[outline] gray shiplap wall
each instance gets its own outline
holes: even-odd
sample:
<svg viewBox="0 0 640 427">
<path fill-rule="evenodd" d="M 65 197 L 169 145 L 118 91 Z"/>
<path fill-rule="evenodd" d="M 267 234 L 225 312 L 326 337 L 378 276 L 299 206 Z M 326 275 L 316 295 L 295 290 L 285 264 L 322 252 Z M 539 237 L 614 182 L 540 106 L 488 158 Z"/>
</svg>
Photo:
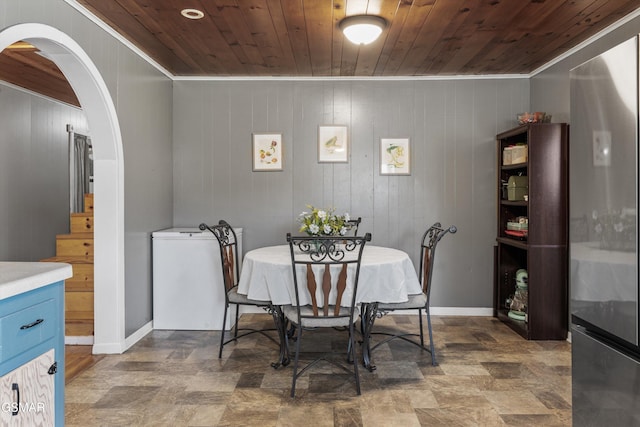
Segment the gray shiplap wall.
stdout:
<svg viewBox="0 0 640 427">
<path fill-rule="evenodd" d="M 42 22 L 60 28 L 81 44 L 96 64 L 112 94 L 122 128 L 124 142 L 126 202 L 126 322 L 127 336 L 151 318 L 150 231 L 173 226 L 192 226 L 224 217 L 245 228 L 245 249 L 282 242 L 284 233 L 295 228 L 295 218 L 307 202 L 334 206 L 365 218 L 364 230 L 374 233 L 374 243 L 408 249 L 416 262 L 416 230 L 435 220 L 455 222 L 461 231 L 442 247 L 439 283 L 434 292 L 434 304 L 441 306 L 490 307 L 494 230 L 494 134 L 512 126 L 514 113 L 525 110 L 543 110 L 553 113 L 555 122 L 569 120 L 568 69 L 640 31 L 638 18 L 529 80 L 339 81 L 265 81 L 175 82 L 172 95 L 171 82 L 61 0 L 6 0 L 0 3 L 0 24 L 2 28 L 21 22 Z M 316 162 L 315 142 L 318 124 L 343 123 L 349 126 L 353 152 L 348 165 L 321 165 Z M 282 131 L 286 145 L 285 171 L 276 173 L 251 173 L 250 132 Z M 408 136 L 414 152 L 411 177 L 380 177 L 378 171 L 378 139 L 382 136 Z M 6 167 L 0 168 L 0 218 L 7 218 L 7 206 L 20 204 L 24 200 L 7 192 L 16 175 Z M 22 234 L 2 234 L 0 244 L 13 250 L 25 243 Z M 0 160 L 16 165 L 21 153 L 3 151 Z M 9 108 L 3 101 L 1 108 L 22 111 L 20 102 Z M 26 113 L 20 116 L 20 123 L 30 116 Z"/>
<path fill-rule="evenodd" d="M 546 111 L 552 113 L 555 121 L 570 122 L 570 70 L 592 58 L 640 33 L 640 17 L 635 17 L 620 25 L 614 30 L 608 32 L 569 56 L 564 58 L 531 78 L 531 111 Z"/>
<path fill-rule="evenodd" d="M 537 110 L 544 109 L 554 112 L 554 116 L 561 117 L 565 121 L 570 123 L 571 118 L 570 103 L 570 71 L 577 66 L 595 57 L 613 47 L 633 37 L 637 37 L 640 32 L 640 17 L 636 17 L 618 28 L 584 47 L 572 55 L 562 60 L 535 76 L 531 79 L 532 93 L 532 108 Z M 570 206 L 570 217 L 577 221 L 585 216 L 590 217 L 594 206 L 580 206 L 581 196 L 574 194 L 574 205 Z M 628 139 L 619 134 L 620 130 L 614 130 L 615 139 L 623 139 L 616 147 L 619 151 Z M 592 191 L 592 186 L 583 186 L 583 188 L 576 186 L 572 191 Z M 632 58 L 628 58 L 630 66 L 632 66 Z M 615 173 L 606 179 L 613 179 Z M 629 180 L 617 178 L 624 182 Z M 573 133 L 574 139 L 579 136 Z M 622 115 L 618 115 L 618 119 L 622 119 Z"/>
<path fill-rule="evenodd" d="M 0 261 L 35 261 L 55 255 L 56 234 L 69 233 L 69 202 L 68 137 L 65 126 L 70 123 L 76 129 L 86 129 L 86 118 L 80 109 L 66 105 L 4 85 L 0 85 L 0 168 Z"/>
<path fill-rule="evenodd" d="M 152 320 L 151 231 L 171 227 L 173 218 L 172 205 L 172 81 L 131 50 L 62 0 L 3 0 L 0 4 L 0 28 L 22 23 L 39 23 L 52 26 L 67 34 L 83 48 L 97 67 L 107 86 L 115 105 L 123 141 L 125 192 L 124 214 L 125 228 L 125 336 L 129 336 Z M 0 183 L 8 182 L 7 172 L 0 170 Z M 6 203 L 13 203 L 13 197 L 0 199 L 2 209 Z"/>
<path fill-rule="evenodd" d="M 457 225 L 460 232 L 444 241 L 439 252 L 432 304 L 443 307 L 492 307 L 493 245 L 495 238 L 495 134 L 515 126 L 515 113 L 529 109 L 529 81 L 524 79 L 420 80 L 414 81 L 365 80 L 261 81 L 174 81 L 174 226 L 193 227 L 203 221 L 216 222 L 222 218 L 243 229 L 244 251 L 263 246 L 284 243 L 285 233 L 297 230 L 296 218 L 307 204 L 336 208 L 364 218 L 361 231 L 373 233 L 373 244 L 398 248 L 407 251 L 417 266 L 419 240 L 426 227 L 436 221 Z M 251 137 L 253 132 L 282 132 L 284 148 L 284 170 L 280 172 L 252 172 Z M 317 131 L 320 124 L 343 124 L 348 126 L 351 153 L 347 164 L 320 164 L 317 160 Z M 379 171 L 379 142 L 381 137 L 409 137 L 411 142 L 412 168 L 410 176 L 380 176 Z"/>
</svg>

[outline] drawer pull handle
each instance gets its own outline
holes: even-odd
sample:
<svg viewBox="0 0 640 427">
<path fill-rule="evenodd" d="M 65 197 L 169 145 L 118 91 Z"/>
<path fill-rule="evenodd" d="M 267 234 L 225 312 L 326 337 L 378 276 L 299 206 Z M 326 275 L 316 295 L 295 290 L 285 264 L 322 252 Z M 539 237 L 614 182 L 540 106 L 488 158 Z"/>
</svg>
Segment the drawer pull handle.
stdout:
<svg viewBox="0 0 640 427">
<path fill-rule="evenodd" d="M 38 325 L 45 321 L 44 320 L 40 318 L 33 322 L 28 324 L 23 325 L 19 328 L 22 330 L 29 329 Z"/>
<path fill-rule="evenodd" d="M 20 394 L 19 385 L 16 383 L 12 383 L 12 391 L 15 391 L 17 395 L 17 399 L 16 402 L 17 404 L 13 410 L 12 408 L 12 413 L 11 411 L 12 416 L 17 416 L 19 411 L 17 410 L 20 406 Z"/>
</svg>

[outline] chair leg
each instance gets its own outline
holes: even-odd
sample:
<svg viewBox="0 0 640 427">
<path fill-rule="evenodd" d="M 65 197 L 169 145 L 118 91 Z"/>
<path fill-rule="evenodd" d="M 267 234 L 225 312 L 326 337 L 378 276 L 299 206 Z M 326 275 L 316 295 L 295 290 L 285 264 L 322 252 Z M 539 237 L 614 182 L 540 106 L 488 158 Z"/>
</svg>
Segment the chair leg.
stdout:
<svg viewBox="0 0 640 427">
<path fill-rule="evenodd" d="M 422 309 L 418 309 L 419 320 L 420 336 L 420 344 L 424 349 L 424 335 L 423 326 Z"/>
<path fill-rule="evenodd" d="M 433 341 L 432 327 L 430 317 L 430 311 L 428 307 L 425 309 L 427 317 L 428 329 L 430 344 L 430 351 L 431 355 L 432 363 L 433 366 L 437 366 L 436 356 L 435 353 L 435 349 Z"/>
<path fill-rule="evenodd" d="M 301 343 L 302 327 L 297 327 L 297 331 L 296 350 L 293 369 L 293 375 L 291 391 L 291 397 L 294 398 L 295 396 L 295 391 L 296 383 L 298 372 L 298 366 L 300 350 Z"/>
<path fill-rule="evenodd" d="M 236 304 L 235 322 L 234 337 L 237 338 L 238 332 L 239 311 L 240 305 Z"/>
<path fill-rule="evenodd" d="M 224 340 L 226 325 L 226 321 L 228 306 L 229 308 L 228 304 L 225 304 L 225 308 L 224 311 L 222 328 L 219 349 L 219 360 L 221 357 L 224 344 Z"/>
<path fill-rule="evenodd" d="M 351 337 L 348 342 L 347 354 L 347 358 L 346 361 L 348 364 L 354 363 L 355 361 L 355 353 L 352 342 Z"/>
<path fill-rule="evenodd" d="M 287 323 L 287 320 L 284 315 L 280 306 L 272 305 L 269 308 L 280 340 L 279 347 L 280 352 L 278 361 L 270 364 L 275 370 L 281 366 L 286 366 L 290 363 L 289 355 Z"/>
<path fill-rule="evenodd" d="M 355 329 L 353 321 L 350 325 L 349 332 L 350 336 L 349 337 L 349 344 L 350 350 L 349 352 L 353 361 L 354 373 L 355 378 L 357 395 L 361 395 L 361 391 L 358 366 L 360 364 L 356 361 L 355 340 Z M 349 360 L 349 355 L 348 358 Z"/>
</svg>

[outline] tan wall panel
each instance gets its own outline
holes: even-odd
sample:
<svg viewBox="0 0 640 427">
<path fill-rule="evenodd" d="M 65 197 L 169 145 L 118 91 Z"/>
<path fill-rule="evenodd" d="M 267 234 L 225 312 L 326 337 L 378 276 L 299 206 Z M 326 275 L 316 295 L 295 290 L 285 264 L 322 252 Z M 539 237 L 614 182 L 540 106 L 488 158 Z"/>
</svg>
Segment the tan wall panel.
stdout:
<svg viewBox="0 0 640 427">
<path fill-rule="evenodd" d="M 84 211 L 88 213 L 92 213 L 94 210 L 94 200 L 93 193 L 86 193 L 84 197 Z"/>
<path fill-rule="evenodd" d="M 81 322 L 66 322 L 65 327 L 65 336 L 90 336 L 94 334 L 94 321 L 83 321 Z"/>
<path fill-rule="evenodd" d="M 94 223 L 93 214 L 83 213 L 85 214 L 72 214 L 70 221 L 70 229 L 71 233 L 93 232 L 94 228 Z"/>
<path fill-rule="evenodd" d="M 73 276 L 66 281 L 67 283 L 71 281 L 76 282 L 92 282 L 94 278 L 94 271 L 93 264 L 87 263 L 89 264 L 78 264 L 72 263 Z"/>
<path fill-rule="evenodd" d="M 94 292 L 65 292 L 65 314 L 66 320 L 86 320 L 94 318 Z"/>
<path fill-rule="evenodd" d="M 93 256 L 94 246 L 93 239 L 73 238 L 67 239 L 58 239 L 56 242 L 56 252 L 58 256 Z"/>
</svg>

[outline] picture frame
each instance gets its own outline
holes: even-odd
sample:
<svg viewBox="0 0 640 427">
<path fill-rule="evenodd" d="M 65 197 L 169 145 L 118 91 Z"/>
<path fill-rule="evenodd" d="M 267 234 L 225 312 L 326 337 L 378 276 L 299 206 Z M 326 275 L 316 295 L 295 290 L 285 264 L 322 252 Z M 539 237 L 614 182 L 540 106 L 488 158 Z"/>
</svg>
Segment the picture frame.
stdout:
<svg viewBox="0 0 640 427">
<path fill-rule="evenodd" d="M 283 171 L 283 152 L 282 133 L 253 133 L 252 138 L 252 148 L 253 170 L 258 172 L 263 171 Z"/>
<path fill-rule="evenodd" d="M 380 175 L 410 175 L 411 171 L 410 164 L 411 166 L 410 143 L 409 138 L 381 138 L 380 143 Z"/>
<path fill-rule="evenodd" d="M 348 161 L 349 152 L 348 129 L 346 125 L 320 125 L 318 128 L 318 163 L 347 163 Z"/>
</svg>

